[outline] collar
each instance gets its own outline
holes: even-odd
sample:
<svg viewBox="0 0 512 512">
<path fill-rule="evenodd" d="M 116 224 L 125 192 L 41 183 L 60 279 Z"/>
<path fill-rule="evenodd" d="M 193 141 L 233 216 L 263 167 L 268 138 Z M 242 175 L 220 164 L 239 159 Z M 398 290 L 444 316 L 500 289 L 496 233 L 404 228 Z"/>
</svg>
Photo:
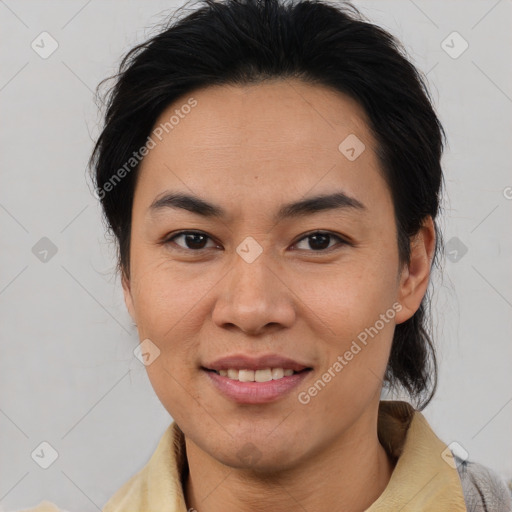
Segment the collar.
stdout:
<svg viewBox="0 0 512 512">
<path fill-rule="evenodd" d="M 400 510 L 411 512 L 437 511 L 466 512 L 461 482 L 450 450 L 435 434 L 422 414 L 405 401 L 381 401 L 379 405 L 378 424 L 379 440 L 396 463 L 391 478 L 382 494 L 365 512 L 388 512 Z M 104 507 L 102 512 L 187 512 L 182 483 L 188 471 L 186 458 L 184 434 L 173 420 L 162 436 L 156 450 L 146 465 L 126 482 L 110 499 Z"/>
</svg>

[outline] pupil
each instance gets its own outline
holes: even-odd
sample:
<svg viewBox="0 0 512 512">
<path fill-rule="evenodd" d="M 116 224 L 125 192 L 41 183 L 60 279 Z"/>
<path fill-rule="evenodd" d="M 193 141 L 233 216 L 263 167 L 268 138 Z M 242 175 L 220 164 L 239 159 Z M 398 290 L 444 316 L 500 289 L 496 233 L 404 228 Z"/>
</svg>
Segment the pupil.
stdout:
<svg viewBox="0 0 512 512">
<path fill-rule="evenodd" d="M 198 238 L 204 238 L 204 235 L 198 234 L 187 234 L 186 237 L 186 242 L 188 247 L 191 248 L 202 248 L 201 243 L 201 241 L 199 241 L 199 247 L 196 245 Z M 193 238 L 192 243 L 192 247 L 190 247 L 190 243 L 191 241 L 190 237 L 192 237 Z M 204 245 L 204 240 L 202 242 Z"/>
<path fill-rule="evenodd" d="M 313 243 L 312 244 L 310 240 L 310 245 L 314 250 L 323 249 L 329 246 L 329 235 L 321 234 L 316 234 L 318 235 L 313 235 L 310 237 L 313 241 Z M 315 240 L 317 243 L 319 239 L 322 240 L 319 244 L 315 243 Z"/>
</svg>

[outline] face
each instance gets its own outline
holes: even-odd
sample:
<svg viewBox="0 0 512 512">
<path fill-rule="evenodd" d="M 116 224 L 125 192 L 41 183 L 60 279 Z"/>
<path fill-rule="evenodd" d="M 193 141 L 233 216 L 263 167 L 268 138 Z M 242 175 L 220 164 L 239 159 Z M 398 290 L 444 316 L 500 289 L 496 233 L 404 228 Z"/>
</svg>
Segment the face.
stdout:
<svg viewBox="0 0 512 512">
<path fill-rule="evenodd" d="M 186 435 L 187 441 L 218 461 L 233 467 L 285 468 L 296 466 L 355 430 L 372 429 L 396 323 L 406 321 L 418 307 L 426 289 L 428 255 L 419 248 L 416 266 L 400 269 L 393 205 L 390 193 L 380 171 L 364 111 L 353 100 L 329 89 L 296 81 L 276 81 L 252 86 L 217 86 L 199 90 L 177 102 L 164 111 L 155 125 L 155 144 L 141 163 L 133 204 L 129 278 L 123 279 L 126 304 L 143 340 L 149 339 L 160 352 L 146 370 L 158 398 Z M 171 200 L 170 194 L 191 195 L 214 206 L 200 209 L 191 202 Z M 177 110 L 181 113 L 167 130 L 159 129 Z M 243 369 L 255 370 L 254 377 L 267 382 L 239 382 L 254 376 Z M 191 96 L 195 101 L 193 109 L 184 107 Z M 329 200 L 309 200 L 337 194 Z"/>
</svg>

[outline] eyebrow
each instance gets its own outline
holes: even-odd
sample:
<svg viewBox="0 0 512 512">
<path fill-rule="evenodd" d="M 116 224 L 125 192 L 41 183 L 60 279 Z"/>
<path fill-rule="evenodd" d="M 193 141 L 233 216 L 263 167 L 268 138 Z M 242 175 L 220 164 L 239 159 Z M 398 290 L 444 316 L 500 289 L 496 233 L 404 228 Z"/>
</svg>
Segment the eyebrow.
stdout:
<svg viewBox="0 0 512 512">
<path fill-rule="evenodd" d="M 366 207 L 358 200 L 340 191 L 332 194 L 315 196 L 287 204 L 283 205 L 275 216 L 274 221 L 278 222 L 285 219 L 299 217 L 323 211 L 345 209 L 366 210 Z M 218 206 L 196 196 L 187 194 L 167 192 L 159 198 L 154 200 L 148 209 L 151 214 L 167 209 L 183 209 L 207 218 L 227 218 L 227 213 L 222 207 Z"/>
</svg>

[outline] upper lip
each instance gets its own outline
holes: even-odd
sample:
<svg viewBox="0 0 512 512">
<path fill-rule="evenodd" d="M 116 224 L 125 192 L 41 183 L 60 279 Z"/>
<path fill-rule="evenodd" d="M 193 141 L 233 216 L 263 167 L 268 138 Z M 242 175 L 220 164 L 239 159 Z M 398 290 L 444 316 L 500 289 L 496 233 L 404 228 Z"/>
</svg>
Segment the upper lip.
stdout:
<svg viewBox="0 0 512 512">
<path fill-rule="evenodd" d="M 310 367 L 286 357 L 275 354 L 262 355 L 257 357 L 240 354 L 237 354 L 217 359 L 203 366 L 207 369 L 219 371 L 220 370 L 236 369 L 241 370 L 258 370 L 270 368 L 278 368 L 291 369 L 297 372 Z"/>
</svg>

